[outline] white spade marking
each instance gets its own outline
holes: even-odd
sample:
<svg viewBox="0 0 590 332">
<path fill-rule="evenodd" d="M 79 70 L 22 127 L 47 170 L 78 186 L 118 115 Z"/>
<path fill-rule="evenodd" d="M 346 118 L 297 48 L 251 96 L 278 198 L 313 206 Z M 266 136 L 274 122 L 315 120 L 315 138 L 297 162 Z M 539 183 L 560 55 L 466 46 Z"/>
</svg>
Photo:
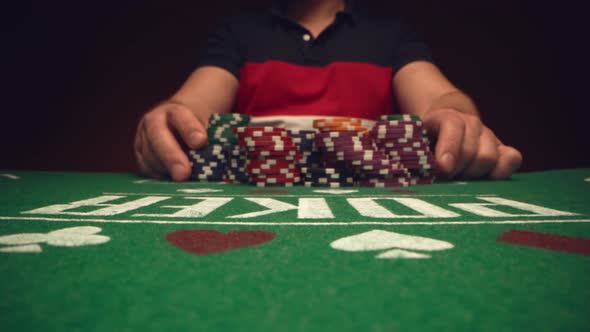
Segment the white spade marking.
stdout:
<svg viewBox="0 0 590 332">
<path fill-rule="evenodd" d="M 335 249 L 349 251 L 365 251 L 382 250 L 392 248 L 399 248 L 413 250 L 419 250 L 432 251 L 443 250 L 453 248 L 452 244 L 448 242 L 429 238 L 402 234 L 398 233 L 380 230 L 372 230 L 367 232 L 345 237 L 332 242 L 331 247 Z"/>
<path fill-rule="evenodd" d="M 374 257 L 380 259 L 416 259 L 422 259 L 431 258 L 431 255 L 415 252 L 398 249 L 394 249 L 381 253 Z"/>
<path fill-rule="evenodd" d="M 334 249 L 346 251 L 365 251 L 388 250 L 375 257 L 381 259 L 411 258 L 430 258 L 430 255 L 408 251 L 411 250 L 436 251 L 450 249 L 454 247 L 450 242 L 423 237 L 408 235 L 392 232 L 380 230 L 372 230 L 363 233 L 341 238 L 332 242 L 330 245 Z"/>
<path fill-rule="evenodd" d="M 179 192 L 191 194 L 208 193 L 223 192 L 223 190 L 219 189 L 203 188 L 201 189 L 178 189 L 177 191 Z"/>
</svg>

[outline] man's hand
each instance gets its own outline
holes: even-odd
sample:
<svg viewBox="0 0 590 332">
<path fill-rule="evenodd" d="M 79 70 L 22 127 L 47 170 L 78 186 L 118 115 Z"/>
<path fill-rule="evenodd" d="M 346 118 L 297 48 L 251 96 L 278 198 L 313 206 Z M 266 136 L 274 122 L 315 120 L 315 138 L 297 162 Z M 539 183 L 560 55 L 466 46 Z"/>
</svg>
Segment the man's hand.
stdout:
<svg viewBox="0 0 590 332">
<path fill-rule="evenodd" d="M 211 114 L 231 112 L 239 86 L 239 82 L 233 74 L 219 67 L 205 66 L 194 71 L 180 89 L 170 99 L 171 101 L 158 106 L 144 115 L 139 124 L 135 141 L 135 152 L 140 172 L 144 175 L 152 177 L 170 177 L 176 181 L 184 181 L 190 177 L 191 169 L 188 158 L 182 149 L 179 140 L 191 149 L 198 149 L 207 143 L 206 125 Z"/>
<path fill-rule="evenodd" d="M 198 149 L 207 142 L 206 128 L 188 108 L 180 104 L 172 103 L 165 103 L 158 106 L 144 115 L 139 124 L 136 134 L 134 149 L 140 172 L 144 175 L 152 177 L 161 178 L 170 175 L 174 181 L 183 181 L 188 179 L 191 173 L 190 163 L 185 153 L 182 149 L 176 137 L 179 136 L 190 149 Z"/>
<path fill-rule="evenodd" d="M 521 166 L 522 160 L 522 154 L 513 147 L 504 145 L 494 134 L 491 130 L 484 125 L 476 115 L 466 114 L 450 108 L 432 109 L 422 115 L 425 126 L 429 133 L 438 139 L 435 150 L 438 168 L 442 176 L 449 178 L 457 177 L 466 178 L 479 178 L 486 177 L 492 179 L 506 179 Z"/>
</svg>

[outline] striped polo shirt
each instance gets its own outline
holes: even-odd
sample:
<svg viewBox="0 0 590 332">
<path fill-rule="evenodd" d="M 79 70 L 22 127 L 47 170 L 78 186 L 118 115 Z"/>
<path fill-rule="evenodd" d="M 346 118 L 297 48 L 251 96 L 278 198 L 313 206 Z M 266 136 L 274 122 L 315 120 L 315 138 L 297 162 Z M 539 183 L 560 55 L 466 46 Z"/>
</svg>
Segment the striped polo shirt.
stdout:
<svg viewBox="0 0 590 332">
<path fill-rule="evenodd" d="M 405 65 L 416 60 L 432 61 L 430 51 L 418 35 L 397 17 L 372 17 L 363 15 L 355 9 L 352 1 L 346 1 L 345 9 L 337 14 L 333 22 L 316 38 L 305 28 L 285 15 L 284 1 L 275 1 L 270 13 L 225 18 L 211 35 L 200 59 L 199 66 L 217 66 L 229 71 L 239 80 L 239 89 L 234 111 L 256 117 L 280 118 L 293 117 L 341 116 L 374 119 L 379 115 L 395 113 L 392 89 L 392 79 L 396 72 Z"/>
</svg>

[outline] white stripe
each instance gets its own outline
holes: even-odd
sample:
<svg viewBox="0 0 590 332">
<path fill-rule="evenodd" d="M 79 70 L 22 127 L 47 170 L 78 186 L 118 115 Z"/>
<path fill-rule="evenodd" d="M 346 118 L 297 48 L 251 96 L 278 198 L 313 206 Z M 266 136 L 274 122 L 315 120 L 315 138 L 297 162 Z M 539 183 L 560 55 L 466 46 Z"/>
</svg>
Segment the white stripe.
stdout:
<svg viewBox="0 0 590 332">
<path fill-rule="evenodd" d="M 250 126 L 266 126 L 281 127 L 285 128 L 290 129 L 313 130 L 313 120 L 324 118 L 338 118 L 338 116 L 288 116 L 282 115 L 280 116 L 264 116 L 252 117 L 250 121 Z M 362 120 L 361 124 L 366 127 L 373 127 L 375 123 L 373 120 L 361 119 Z"/>
<path fill-rule="evenodd" d="M 366 225 L 396 225 L 400 226 L 407 225 L 431 225 L 435 226 L 458 225 L 506 224 L 530 224 L 553 223 L 590 223 L 590 219 L 575 219 L 518 220 L 492 221 L 487 221 L 483 220 L 477 221 L 442 221 L 438 222 L 420 221 L 396 222 L 376 221 L 327 222 L 256 222 L 250 221 L 246 222 L 234 221 L 205 221 L 151 220 L 106 219 L 88 218 L 71 218 L 25 217 L 0 216 L 0 220 L 33 220 L 48 221 L 81 222 L 118 223 L 141 223 L 164 224 L 185 224 L 208 225 L 250 225 L 255 226 L 259 225 L 270 226 L 343 226 Z"/>
<path fill-rule="evenodd" d="M 3 173 L 5 174 L 0 174 L 0 176 L 4 176 L 4 177 L 14 180 L 16 180 L 21 179 L 17 176 L 12 174 Z"/>
<path fill-rule="evenodd" d="M 367 194 L 363 195 L 345 195 L 346 198 L 353 197 L 464 197 L 479 196 L 497 196 L 497 194 L 405 194 L 401 195 L 383 194 L 380 195 Z M 312 194 L 308 195 L 304 194 L 279 194 L 259 193 L 261 194 L 253 193 L 246 193 L 231 195 L 226 194 L 206 193 L 211 197 L 251 197 L 260 196 L 291 197 L 330 197 L 325 195 Z M 193 196 L 188 193 L 184 194 L 164 193 L 148 193 L 144 192 L 134 193 L 124 193 L 104 192 L 103 195 L 128 195 L 155 196 L 175 196 L 188 197 Z M 252 190 L 258 190 L 257 188 Z"/>
</svg>

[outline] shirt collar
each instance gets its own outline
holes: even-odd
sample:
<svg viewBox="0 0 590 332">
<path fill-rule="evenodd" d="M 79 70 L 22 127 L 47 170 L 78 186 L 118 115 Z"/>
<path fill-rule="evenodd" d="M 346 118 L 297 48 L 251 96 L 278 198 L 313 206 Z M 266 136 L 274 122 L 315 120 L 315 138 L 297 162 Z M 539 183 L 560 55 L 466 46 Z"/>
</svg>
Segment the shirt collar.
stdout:
<svg viewBox="0 0 590 332">
<path fill-rule="evenodd" d="M 350 21 L 354 23 L 357 18 L 357 14 L 354 8 L 354 0 L 345 0 L 345 6 L 344 10 L 337 13 L 337 17 L 340 16 L 350 19 Z M 286 18 L 286 0 L 272 0 L 271 15 L 278 18 Z"/>
</svg>

